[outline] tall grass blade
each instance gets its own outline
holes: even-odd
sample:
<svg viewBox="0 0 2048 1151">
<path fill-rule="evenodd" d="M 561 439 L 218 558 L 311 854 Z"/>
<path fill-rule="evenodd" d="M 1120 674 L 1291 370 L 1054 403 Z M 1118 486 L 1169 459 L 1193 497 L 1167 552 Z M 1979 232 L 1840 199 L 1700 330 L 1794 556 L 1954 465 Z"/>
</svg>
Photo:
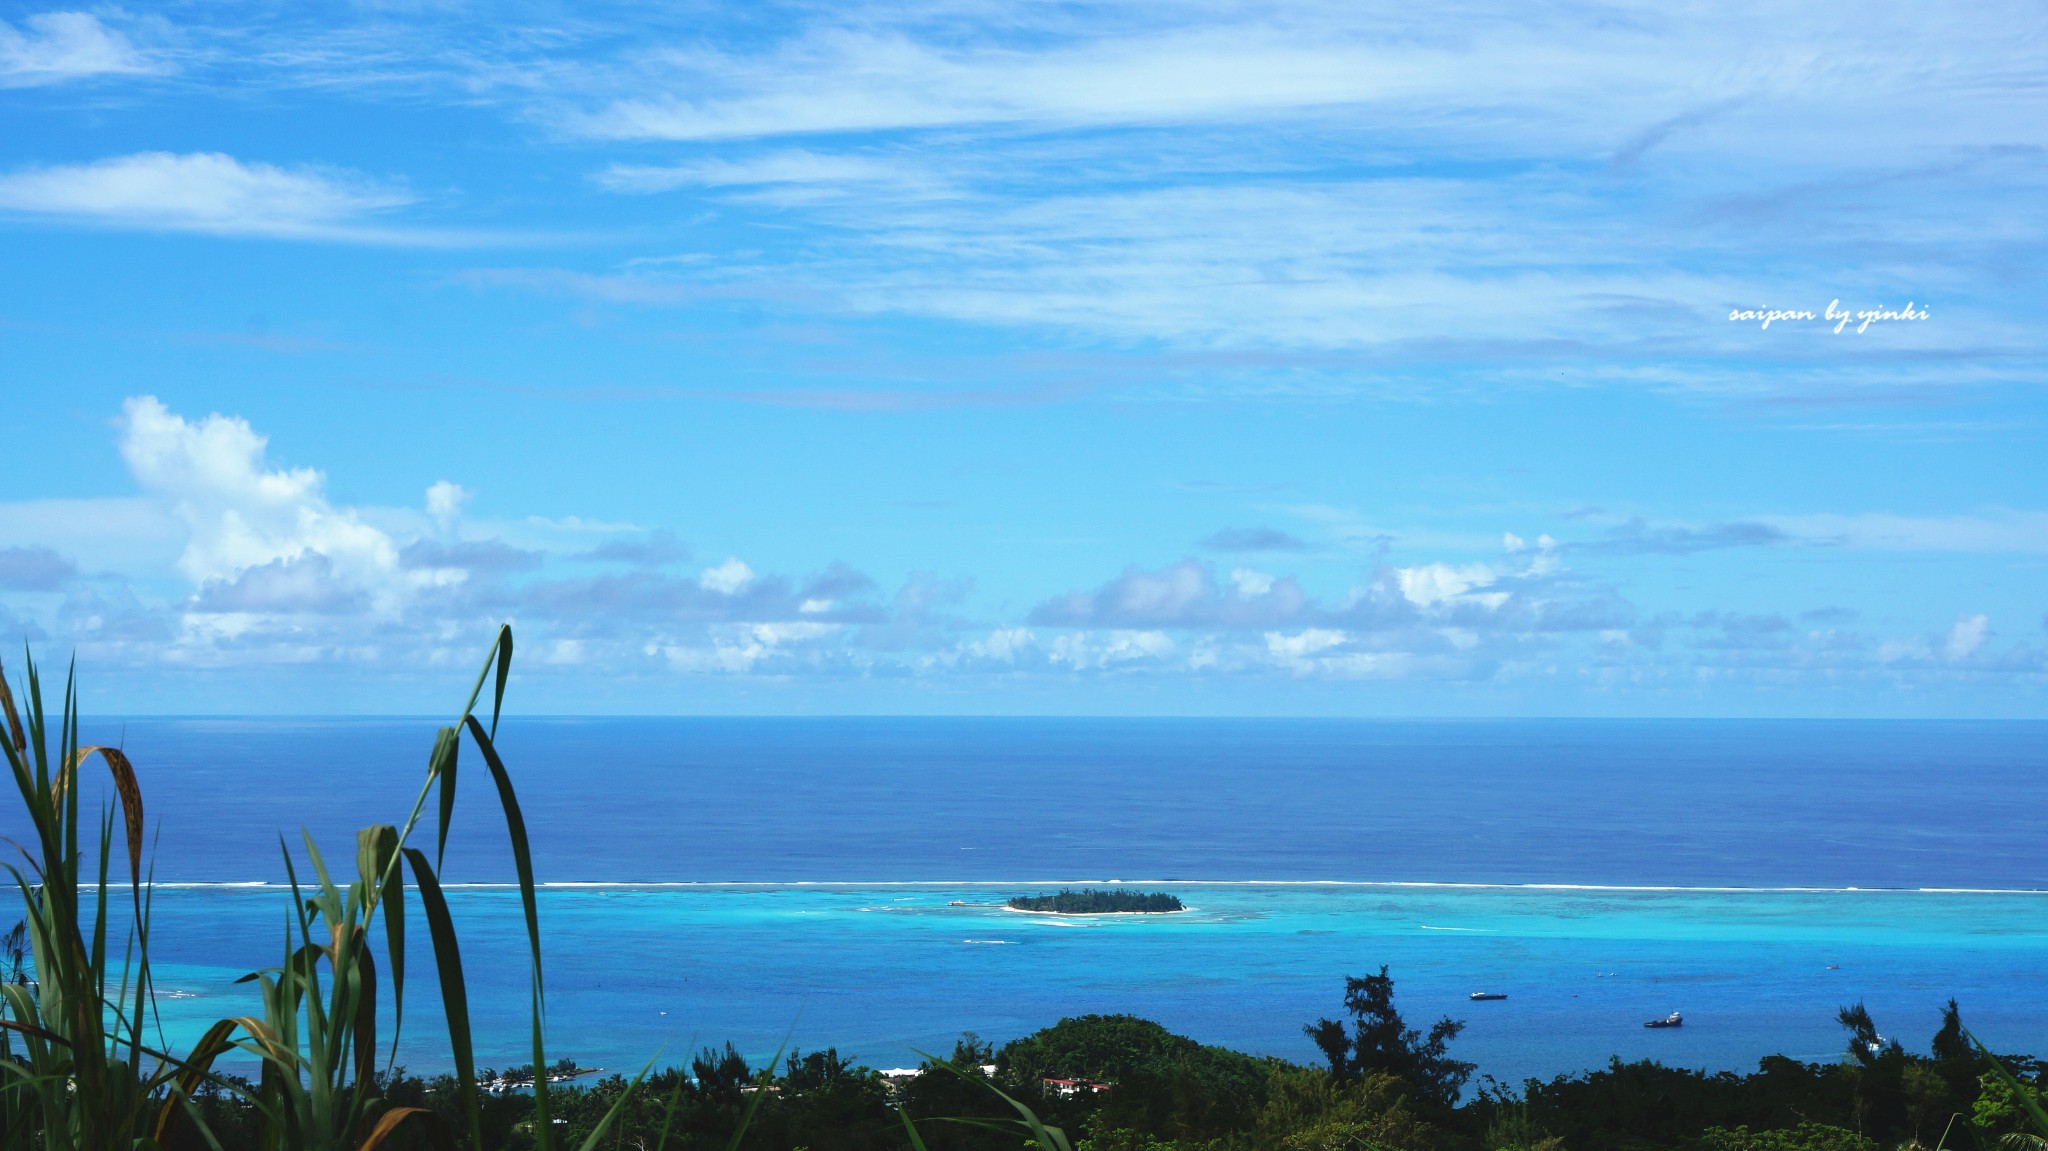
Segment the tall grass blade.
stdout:
<svg viewBox="0 0 2048 1151">
<path fill-rule="evenodd" d="M 390 967 L 393 1002 L 393 1031 L 387 1069 L 395 1066 L 404 1017 L 403 1002 L 405 979 L 405 912 L 403 872 L 399 865 L 399 832 L 392 825 L 377 825 L 359 833 L 359 870 L 367 883 L 382 880 L 376 903 L 382 908 L 385 927 L 387 961 Z"/>
<path fill-rule="evenodd" d="M 437 867 L 444 863 L 446 844 L 453 820 L 459 759 L 459 733 L 455 727 L 439 729 L 433 757 L 431 774 L 438 778 L 439 786 L 436 863 Z"/>
<path fill-rule="evenodd" d="M 509 675 L 514 643 L 511 629 L 508 625 L 501 628 L 496 647 L 497 663 L 490 734 L 494 738 L 500 716 L 504 694 Z"/>
<path fill-rule="evenodd" d="M 613 1102 L 579 1147 L 579 1151 L 594 1151 L 602 1138 L 616 1120 L 628 1102 L 650 1073 L 659 1054 L 657 1053 L 641 1070 Z M 536 1064 L 536 1082 L 544 1078 Z M 546 1122 L 536 1111 L 536 1125 Z"/>
<path fill-rule="evenodd" d="M 915 1126 L 906 1109 L 900 1106 L 897 1108 L 899 1117 L 905 1129 L 906 1135 L 914 1151 L 927 1151 L 926 1146 Z"/>
<path fill-rule="evenodd" d="M 2042 1136 L 2048 1137 L 2048 1112 L 2044 1112 L 2032 1089 L 2006 1068 L 2001 1059 L 1970 1031 L 1965 1028 L 1964 1033 L 1985 1058 L 1994 1074 L 2010 1092 Z"/>
<path fill-rule="evenodd" d="M 458 1095 L 470 1133 L 472 1147 L 482 1148 L 481 1120 L 465 985 L 456 938 L 444 896 L 436 876 L 425 855 L 416 848 L 403 849 L 413 871 L 432 938 L 457 1081 Z M 545 1068 L 535 1067 L 537 1078 Z"/>
</svg>

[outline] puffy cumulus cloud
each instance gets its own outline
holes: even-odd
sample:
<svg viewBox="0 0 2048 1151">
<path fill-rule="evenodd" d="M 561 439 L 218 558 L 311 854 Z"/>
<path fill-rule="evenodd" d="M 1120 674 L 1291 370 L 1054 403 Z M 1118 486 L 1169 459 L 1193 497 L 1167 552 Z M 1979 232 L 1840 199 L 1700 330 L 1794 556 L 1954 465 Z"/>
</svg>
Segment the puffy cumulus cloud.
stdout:
<svg viewBox="0 0 2048 1151">
<path fill-rule="evenodd" d="M 209 580 L 192 600 L 191 610 L 202 613 L 283 614 L 313 613 L 322 614 L 358 613 L 369 608 L 369 598 L 362 589 L 346 587 L 334 578 L 332 561 L 322 553 L 308 552 L 249 567 L 230 580 Z"/>
<path fill-rule="evenodd" d="M 1050 665 L 1078 671 L 1103 670 L 1131 664 L 1157 665 L 1177 652 L 1176 642 L 1163 631 L 1118 629 L 1103 633 L 1083 632 L 1058 636 L 1050 644 L 1047 658 Z"/>
<path fill-rule="evenodd" d="M 78 574 L 76 565 L 69 559 L 47 547 L 0 547 L 0 590 L 38 592 L 55 591 L 66 585 Z"/>
<path fill-rule="evenodd" d="M 143 492 L 163 501 L 189 534 L 178 567 L 195 582 L 230 581 L 249 568 L 310 553 L 320 554 L 331 577 L 357 589 L 385 591 L 400 569 L 399 550 L 388 535 L 364 522 L 354 510 L 333 508 L 323 494 L 324 477 L 315 469 L 275 469 L 267 462 L 267 440 L 242 419 L 213 414 L 192 422 L 172 412 L 153 396 L 141 396 L 125 402 L 119 450 Z"/>
<path fill-rule="evenodd" d="M 1276 672 L 1344 679 L 1421 677 L 1463 679 L 1492 675 L 1521 663 L 1553 659 L 1576 636 L 1622 633 L 1636 621 L 1636 609 L 1615 591 L 1567 572 L 1546 536 L 1539 546 L 1504 563 L 1377 565 L 1365 580 L 1334 600 L 1309 596 L 1295 579 L 1240 566 L 1221 581 L 1207 564 L 1188 559 L 1161 569 L 1132 568 L 1093 591 L 1067 593 L 1042 602 L 1027 617 L 1032 626 L 1058 632 L 1033 637 L 1046 665 L 1080 669 L 1152 670 L 1210 674 Z M 988 641 L 977 639 L 961 645 L 963 659 L 986 661 Z M 1133 636 L 1159 636 L 1172 645 L 1136 643 Z M 1006 662 L 1023 667 L 1024 658 L 1013 651 Z"/>
<path fill-rule="evenodd" d="M 699 583 L 703 588 L 727 596 L 739 594 L 755 579 L 755 573 L 748 565 L 736 557 L 728 557 L 723 563 L 706 569 L 700 574 Z"/>
<path fill-rule="evenodd" d="M 425 509 L 440 533 L 447 534 L 454 532 L 464 509 L 472 497 L 472 493 L 459 484 L 443 480 L 430 485 L 425 494 Z"/>
<path fill-rule="evenodd" d="M 1235 568 L 1230 574 L 1231 583 L 1240 595 L 1249 598 L 1261 597 L 1269 593 L 1278 580 L 1276 576 L 1250 568 Z"/>
<path fill-rule="evenodd" d="M 1980 613 L 1960 618 L 1947 634 L 1943 646 L 1943 655 L 1952 662 L 1966 660 L 1977 653 L 1983 646 L 1990 633 L 1990 622 L 1988 616 Z"/>
<path fill-rule="evenodd" d="M 1402 595 L 1411 603 L 1427 608 L 1463 601 L 1495 610 L 1509 599 L 1508 592 L 1488 590 L 1497 578 L 1496 570 L 1485 564 L 1454 566 L 1441 562 L 1395 569 L 1394 575 Z"/>
<path fill-rule="evenodd" d="M 1267 632 L 1264 636 L 1267 651 L 1278 659 L 1289 662 L 1298 662 L 1346 643 L 1348 638 L 1343 631 L 1323 628 L 1310 628 L 1294 634 Z"/>
<path fill-rule="evenodd" d="M 1189 558 L 1162 569 L 1147 570 L 1133 566 L 1116 579 L 1091 592 L 1072 592 L 1043 602 L 1030 612 L 1028 622 L 1038 625 L 1130 629 L 1173 627 L 1261 627 L 1294 619 L 1308 607 L 1307 598 L 1293 577 L 1275 578 L 1247 570 L 1226 589 L 1219 584 L 1211 566 Z"/>
<path fill-rule="evenodd" d="M 861 662 L 845 651 L 822 648 L 818 642 L 836 634 L 839 625 L 797 622 L 721 625 L 711 630 L 702 643 L 661 642 L 650 646 L 671 668 L 687 672 L 737 674 L 840 668 Z"/>
<path fill-rule="evenodd" d="M 884 583 L 842 562 L 794 574 L 757 569 L 737 557 L 683 569 L 688 550 L 668 532 L 584 519 L 493 524 L 466 516 L 467 490 L 438 480 L 416 508 L 354 508 L 335 503 L 319 470 L 273 461 L 266 437 L 239 417 L 183 417 L 151 397 L 136 397 L 119 420 L 119 447 L 142 495 L 130 502 L 172 527 L 157 583 L 89 570 L 35 536 L 0 549 L 0 633 L 69 644 L 87 659 L 213 667 L 352 662 L 377 674 L 467 664 L 473 638 L 513 619 L 535 675 L 566 667 L 594 677 L 728 676 L 853 678 L 983 676 L 1021 684 L 1092 677 L 1292 677 L 1331 680 L 1589 684 L 1609 688 L 1730 682 L 1968 683 L 2048 673 L 2036 632 L 2019 641 L 1999 637 L 1986 614 L 1945 615 L 1916 634 L 1888 634 L 1843 607 L 1767 604 L 1736 611 L 1641 611 L 1615 587 L 1570 566 L 1577 551 L 1542 534 L 1463 543 L 1458 555 L 1394 554 L 1391 542 L 1353 579 L 1310 590 L 1273 555 L 1235 565 L 1188 558 L 1156 567 L 1135 565 L 1093 587 L 1051 596 L 1022 611 L 977 603 L 969 579 L 920 571 Z M 1622 525 L 1627 537 L 1678 553 L 1753 533 Z"/>
<path fill-rule="evenodd" d="M 125 34 L 106 25 L 98 17 L 86 12 L 49 12 L 26 16 L 19 27 L 0 20 L 0 87 L 11 88 L 45 85 L 98 76 L 147 74 L 161 70 L 161 66 L 140 51 Z"/>
<path fill-rule="evenodd" d="M 1507 565 L 1434 563 L 1376 566 L 1368 579 L 1334 602 L 1310 597 L 1296 579 L 1247 568 L 1233 569 L 1227 582 L 1219 581 L 1210 565 L 1188 559 L 1155 571 L 1134 567 L 1093 591 L 1067 593 L 1040 603 L 1027 617 L 1030 624 L 1047 627 L 1137 630 L 1153 629 L 1234 632 L 1335 628 L 1364 633 L 1438 637 L 1447 627 L 1495 636 L 1586 631 L 1628 626 L 1635 610 L 1615 592 L 1565 573 L 1550 550 L 1545 548 Z"/>
<path fill-rule="evenodd" d="M 1037 637 L 1030 629 L 1018 627 L 1000 627 L 990 631 L 985 637 L 966 641 L 960 650 L 971 659 L 1013 665 L 1038 648 Z"/>
</svg>

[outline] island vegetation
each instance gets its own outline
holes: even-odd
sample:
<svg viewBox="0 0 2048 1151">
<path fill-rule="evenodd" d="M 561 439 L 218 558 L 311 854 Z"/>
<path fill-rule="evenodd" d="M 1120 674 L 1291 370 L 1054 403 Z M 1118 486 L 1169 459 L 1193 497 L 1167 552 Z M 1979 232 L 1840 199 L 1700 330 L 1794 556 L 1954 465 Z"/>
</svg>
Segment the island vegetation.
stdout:
<svg viewBox="0 0 2048 1151">
<path fill-rule="evenodd" d="M 0 935 L 0 1151 L 422 1151 L 634 1148 L 638 1151 L 1645 1151 L 1982 1151 L 2048 1148 L 2048 1063 L 2025 1056 L 1996 1057 L 1970 1037 L 1952 1000 L 1925 1056 L 1884 1038 L 1861 1003 L 1841 1008 L 1844 1054 L 1824 1063 L 1769 1056 L 1750 1074 L 1679 1069 L 1644 1060 L 1514 1085 L 1483 1077 L 1450 1051 L 1463 1025 L 1445 1017 L 1419 1030 L 1399 1015 L 1390 971 L 1345 979 L 1341 1012 L 1301 1028 L 1321 1060 L 1303 1063 L 1204 1044 L 1132 1015 L 1079 1015 L 995 1047 L 970 1034 L 909 1072 L 887 1076 L 830 1047 L 756 1063 L 730 1045 L 703 1049 L 687 1066 L 569 1084 L 585 1068 L 543 1052 L 541 955 L 530 856 L 516 795 L 493 741 L 513 644 L 505 628 L 457 721 L 438 733 L 425 782 L 402 823 L 366 827 L 355 841 L 354 876 L 324 859 L 310 838 L 284 857 L 293 885 L 280 964 L 251 974 L 248 1010 L 215 1023 L 189 1050 L 167 1051 L 148 1023 L 153 985 L 142 793 L 124 752 L 78 746 L 75 689 L 51 724 L 33 664 L 19 703 L 0 674 L 1 744 L 31 831 L 4 870 L 21 904 L 21 928 Z M 534 970 L 531 1062 L 503 1073 L 476 1066 L 462 968 L 440 874 L 461 747 L 468 746 L 493 778 L 516 867 Z M 434 1055 L 448 1073 L 420 1078 L 400 1067 L 380 1020 L 398 1024 L 406 923 L 425 929 L 449 1044 Z M 1090 890 L 1043 897 L 1049 911 L 1178 911 L 1172 895 Z M 114 804 L 96 815 L 81 809 L 81 769 L 95 758 L 113 775 Z M 411 841 L 438 789 L 440 817 Z M 477 715 L 490 684 L 489 724 Z"/>
<path fill-rule="evenodd" d="M 1348 981 L 1343 1016 L 1310 1024 L 1311 1037 L 1330 1037 L 1320 1063 L 1305 1064 L 1206 1045 L 1129 1014 L 1075 1016 L 998 1046 L 970 1034 L 908 1075 L 887 1077 L 835 1049 L 791 1053 L 771 1064 L 753 1063 L 728 1044 L 634 1084 L 621 1075 L 554 1092 L 553 1114 L 566 1146 L 575 1147 L 613 1117 L 600 1146 L 698 1151 L 1061 1151 L 1062 1143 L 1036 1136 L 1033 1121 L 1077 1151 L 1999 1151 L 2041 1148 L 2028 1108 L 2040 1104 L 2048 1062 L 2008 1057 L 2000 1068 L 1966 1040 L 1952 1004 L 1927 1056 L 1886 1041 L 1872 1050 L 1861 1007 L 1844 1009 L 1846 1048 L 1839 1061 L 1811 1063 L 1770 1056 L 1752 1074 L 1708 1073 L 1643 1060 L 1512 1085 L 1481 1077 L 1446 1051 L 1457 1026 L 1450 1020 L 1412 1029 L 1393 1007 L 1393 982 L 1383 973 Z M 533 1097 L 509 1092 L 484 1098 L 484 1146 L 519 1151 L 533 1146 Z M 201 1097 L 199 1112 L 226 1151 L 255 1147 L 259 1117 L 241 1093 L 216 1089 Z M 461 1109 L 452 1077 L 415 1078 L 401 1071 L 375 1084 L 393 1106 L 425 1108 L 454 1121 Z M 434 1145 L 417 1132 L 386 1146 L 424 1149 Z"/>
<path fill-rule="evenodd" d="M 1145 893 L 1124 889 L 1101 890 L 1085 888 L 1079 891 L 1064 888 L 1056 894 L 1012 897 L 1005 905 L 1012 910 L 1060 914 L 1149 914 L 1178 912 L 1185 908 L 1177 896 L 1161 892 Z"/>
</svg>

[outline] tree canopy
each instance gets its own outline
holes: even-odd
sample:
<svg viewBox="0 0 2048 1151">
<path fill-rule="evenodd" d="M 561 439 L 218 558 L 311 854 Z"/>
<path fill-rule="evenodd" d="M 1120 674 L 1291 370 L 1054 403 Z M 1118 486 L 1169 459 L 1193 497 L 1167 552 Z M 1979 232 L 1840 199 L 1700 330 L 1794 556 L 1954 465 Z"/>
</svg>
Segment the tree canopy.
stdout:
<svg viewBox="0 0 2048 1151">
<path fill-rule="evenodd" d="M 1442 1110 L 1454 1106 L 1475 1065 L 1448 1057 L 1447 1044 L 1462 1031 L 1464 1024 L 1446 1017 L 1433 1024 L 1426 1036 L 1407 1026 L 1393 1004 L 1394 985 L 1385 965 L 1377 975 L 1347 978 L 1343 1004 L 1352 1021 L 1349 1030 L 1342 1021 L 1323 1018 L 1303 1028 L 1327 1060 L 1333 1077 L 1343 1083 L 1376 1072 L 1390 1074 L 1408 1083 L 1419 1103 Z"/>
</svg>

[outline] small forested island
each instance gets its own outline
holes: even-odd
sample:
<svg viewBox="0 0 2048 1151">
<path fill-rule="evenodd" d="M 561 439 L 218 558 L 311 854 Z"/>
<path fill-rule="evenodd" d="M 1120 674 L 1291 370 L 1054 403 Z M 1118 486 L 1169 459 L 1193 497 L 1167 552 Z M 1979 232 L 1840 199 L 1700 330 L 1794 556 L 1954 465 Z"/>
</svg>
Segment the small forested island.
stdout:
<svg viewBox="0 0 2048 1151">
<path fill-rule="evenodd" d="M 1184 911 L 1184 905 L 1176 896 L 1163 892 L 1145 893 L 1123 889 L 1101 890 L 1089 888 L 1078 892 L 1066 888 L 1053 895 L 1021 896 L 1010 898 L 1005 905 L 1012 910 L 1059 914 L 1163 913 Z"/>
</svg>

